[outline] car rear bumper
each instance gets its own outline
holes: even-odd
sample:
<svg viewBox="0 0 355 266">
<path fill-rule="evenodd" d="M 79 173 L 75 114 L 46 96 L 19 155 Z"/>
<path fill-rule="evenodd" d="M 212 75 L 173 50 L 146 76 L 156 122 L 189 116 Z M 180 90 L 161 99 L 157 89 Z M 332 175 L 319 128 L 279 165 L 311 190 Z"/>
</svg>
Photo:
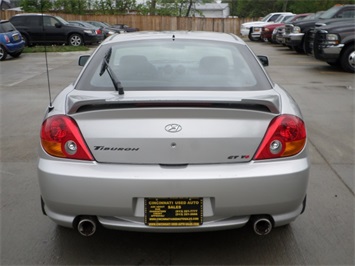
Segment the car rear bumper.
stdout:
<svg viewBox="0 0 355 266">
<path fill-rule="evenodd" d="M 82 215 L 95 215 L 103 226 L 110 228 L 139 231 L 201 231 L 234 228 L 241 227 L 246 224 L 251 216 L 263 214 L 272 216 L 275 227 L 287 224 L 294 220 L 302 211 L 308 183 L 309 167 L 309 162 L 307 158 L 299 158 L 291 160 L 289 159 L 277 162 L 256 162 L 229 164 L 203 165 L 196 165 L 176 167 L 167 167 L 156 165 L 132 165 L 100 164 L 95 162 L 69 161 L 53 160 L 49 158 L 40 158 L 38 167 L 40 188 L 44 203 L 44 209 L 47 215 L 58 224 L 68 227 L 72 227 L 76 217 Z M 203 197 L 203 225 L 195 227 L 149 227 L 144 224 L 144 198 L 184 198 Z"/>
<path fill-rule="evenodd" d="M 13 43 L 9 43 L 4 46 L 6 49 L 8 53 L 14 53 L 19 52 L 23 50 L 25 46 L 25 42 L 24 41 L 20 41 L 20 42 Z"/>
<path fill-rule="evenodd" d="M 84 43 L 88 43 L 89 44 L 94 43 L 98 43 L 104 40 L 104 36 L 102 35 L 96 35 L 98 34 L 93 35 L 85 34 L 84 39 Z"/>
</svg>

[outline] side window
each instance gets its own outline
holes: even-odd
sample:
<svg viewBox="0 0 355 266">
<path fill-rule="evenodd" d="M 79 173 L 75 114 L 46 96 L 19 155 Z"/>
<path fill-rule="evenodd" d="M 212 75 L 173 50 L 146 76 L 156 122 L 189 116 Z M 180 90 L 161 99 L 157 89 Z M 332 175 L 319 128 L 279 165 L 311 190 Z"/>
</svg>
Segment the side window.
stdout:
<svg viewBox="0 0 355 266">
<path fill-rule="evenodd" d="M 14 26 L 9 22 L 3 22 L 5 23 L 1 23 L 0 26 L 0 33 L 8 32 L 16 30 Z"/>
<path fill-rule="evenodd" d="M 26 19 L 25 23 L 27 23 L 25 24 L 31 26 L 35 26 L 37 27 L 41 25 L 41 17 L 37 16 L 28 16 Z"/>
<path fill-rule="evenodd" d="M 272 15 L 269 19 L 268 21 L 271 22 L 277 21 L 275 20 L 281 15 L 277 14 L 274 14 L 276 15 Z"/>
<path fill-rule="evenodd" d="M 44 24 L 44 26 L 50 26 L 54 27 L 57 22 L 58 24 L 58 22 L 55 18 L 51 17 L 45 17 L 43 18 Z"/>
<path fill-rule="evenodd" d="M 355 16 L 355 10 L 344 10 L 340 12 L 335 16 L 338 18 L 354 18 Z"/>
<path fill-rule="evenodd" d="M 11 19 L 11 23 L 16 26 L 24 25 L 24 22 L 22 17 L 14 17 L 12 18 Z"/>
</svg>

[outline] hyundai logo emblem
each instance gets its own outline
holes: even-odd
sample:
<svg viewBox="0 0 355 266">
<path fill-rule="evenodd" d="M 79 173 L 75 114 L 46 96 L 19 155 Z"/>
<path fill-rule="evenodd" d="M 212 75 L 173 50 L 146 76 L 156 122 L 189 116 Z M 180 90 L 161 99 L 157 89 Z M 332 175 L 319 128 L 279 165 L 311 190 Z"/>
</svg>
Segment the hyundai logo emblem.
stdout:
<svg viewBox="0 0 355 266">
<path fill-rule="evenodd" d="M 165 125 L 165 130 L 170 133 L 176 133 L 182 130 L 182 129 L 181 125 L 177 124 L 170 124 L 166 126 Z"/>
</svg>

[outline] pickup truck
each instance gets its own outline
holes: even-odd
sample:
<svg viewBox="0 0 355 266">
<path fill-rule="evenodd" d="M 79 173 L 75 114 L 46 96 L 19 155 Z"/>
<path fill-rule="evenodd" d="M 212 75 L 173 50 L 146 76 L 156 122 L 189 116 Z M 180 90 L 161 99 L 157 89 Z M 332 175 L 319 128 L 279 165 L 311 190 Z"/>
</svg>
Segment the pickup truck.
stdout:
<svg viewBox="0 0 355 266">
<path fill-rule="evenodd" d="M 309 29 L 307 33 L 304 36 L 304 43 L 303 48 L 305 53 L 307 54 L 311 54 L 313 53 L 313 49 L 315 33 L 319 27 L 326 26 L 330 26 L 328 25 L 340 23 L 339 26 L 343 24 L 341 23 L 348 24 L 346 23 L 351 23 L 355 24 L 355 22 L 354 18 L 348 19 L 340 18 L 342 19 L 335 19 L 325 20 L 321 22 L 317 22 L 315 25 L 315 27 Z"/>
<path fill-rule="evenodd" d="M 315 29 L 314 36 L 313 51 L 313 55 L 316 59 L 324 61 L 331 65 L 340 65 L 345 71 L 350 72 L 355 72 L 355 24 L 352 20 L 352 22 L 341 22 L 333 23 L 329 25 L 319 27 Z"/>
<path fill-rule="evenodd" d="M 296 51 L 300 53 L 304 53 L 305 49 L 304 45 L 305 35 L 310 29 L 314 28 L 316 23 L 320 23 L 327 22 L 333 19 L 346 18 L 348 19 L 355 18 L 355 5 L 336 5 L 326 11 L 316 19 L 312 20 L 306 20 L 297 22 L 290 24 L 286 24 L 285 28 L 284 43 L 288 46 L 292 48 Z"/>
<path fill-rule="evenodd" d="M 248 36 L 249 40 L 253 41 L 257 41 L 261 39 L 261 33 L 264 26 L 276 23 L 277 24 L 282 23 L 289 19 L 290 18 L 295 16 L 295 14 L 291 13 L 283 13 L 285 14 L 281 14 L 274 22 L 270 22 L 260 23 L 256 25 L 250 25 L 249 33 Z"/>
<path fill-rule="evenodd" d="M 282 22 L 278 23 L 277 22 L 263 26 L 261 31 L 260 38 L 265 41 L 273 43 L 276 43 L 276 38 L 275 40 L 276 34 L 274 37 L 273 32 L 276 28 L 283 26 L 288 23 L 292 23 L 298 21 L 299 21 L 310 15 L 312 13 L 305 13 L 303 14 L 291 15 L 288 19 Z"/>
<path fill-rule="evenodd" d="M 240 28 L 240 32 L 242 36 L 249 36 L 250 34 L 250 28 L 254 26 L 259 26 L 274 22 L 282 15 L 286 13 L 286 14 L 293 14 L 289 12 L 277 12 L 273 13 L 270 13 L 263 18 L 259 21 L 254 21 L 243 23 Z"/>
</svg>

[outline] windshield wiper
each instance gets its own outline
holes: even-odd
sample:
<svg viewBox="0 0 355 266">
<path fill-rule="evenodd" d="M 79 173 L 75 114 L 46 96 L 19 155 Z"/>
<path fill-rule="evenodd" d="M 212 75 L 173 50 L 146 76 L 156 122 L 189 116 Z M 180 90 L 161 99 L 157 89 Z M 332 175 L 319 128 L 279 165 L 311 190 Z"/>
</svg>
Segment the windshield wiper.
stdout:
<svg viewBox="0 0 355 266">
<path fill-rule="evenodd" d="M 107 71 L 111 79 L 113 84 L 116 91 L 118 91 L 119 95 L 123 95 L 124 93 L 124 91 L 121 83 L 117 77 L 114 72 L 109 65 L 110 57 L 111 59 L 112 48 L 109 48 L 108 52 L 104 56 L 100 71 L 99 75 L 102 76 L 105 71 Z"/>
</svg>

